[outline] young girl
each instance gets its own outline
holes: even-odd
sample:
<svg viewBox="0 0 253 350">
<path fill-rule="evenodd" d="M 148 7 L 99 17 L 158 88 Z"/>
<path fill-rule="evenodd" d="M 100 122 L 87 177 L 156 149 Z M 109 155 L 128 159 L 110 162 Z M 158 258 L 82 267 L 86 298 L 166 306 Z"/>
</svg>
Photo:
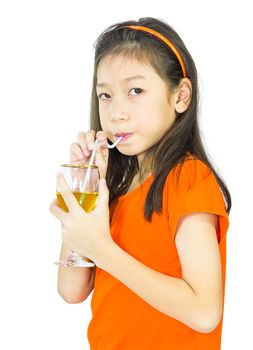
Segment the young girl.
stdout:
<svg viewBox="0 0 253 350">
<path fill-rule="evenodd" d="M 96 266 L 92 268 L 59 267 L 58 290 L 67 303 L 83 302 L 94 288 L 91 304 L 92 316 L 87 333 L 91 350 L 209 350 L 220 350 L 224 303 L 226 260 L 226 235 L 229 224 L 228 215 L 231 208 L 231 198 L 228 189 L 210 162 L 202 144 L 198 123 L 198 93 L 197 72 L 193 59 L 178 34 L 166 22 L 148 17 L 111 26 L 101 34 L 96 42 L 90 130 L 86 133 L 78 133 L 78 142 L 71 145 L 71 161 L 88 159 L 96 137 L 101 141 L 96 158 L 101 178 L 105 176 L 107 186 L 100 185 L 98 206 L 88 215 L 82 211 L 61 177 L 59 181 L 65 200 L 69 205 L 68 220 L 54 203 L 50 209 L 63 223 L 63 242 L 60 259 L 64 258 L 73 250 L 94 262 Z M 108 150 L 105 141 L 114 143 L 121 132 L 129 134 L 113 149 Z"/>
</svg>

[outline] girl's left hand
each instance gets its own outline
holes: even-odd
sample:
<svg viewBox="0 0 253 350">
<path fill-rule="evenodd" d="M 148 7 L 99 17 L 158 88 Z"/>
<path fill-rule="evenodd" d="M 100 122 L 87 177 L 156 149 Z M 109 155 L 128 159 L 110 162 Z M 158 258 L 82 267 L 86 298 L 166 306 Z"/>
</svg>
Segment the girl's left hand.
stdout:
<svg viewBox="0 0 253 350">
<path fill-rule="evenodd" d="M 94 210 L 88 213 L 79 205 L 65 179 L 61 173 L 57 179 L 57 183 L 64 200 L 68 208 L 69 212 L 63 211 L 57 204 L 57 199 L 53 200 L 50 206 L 50 210 L 53 215 L 61 221 L 62 227 L 62 241 L 68 248 L 81 256 L 84 256 L 92 260 L 95 264 L 104 252 L 107 251 L 114 242 L 110 234 L 109 212 L 109 208 L 108 204 L 109 200 L 109 191 L 106 184 L 105 179 L 103 179 L 104 183 L 99 182 L 99 191 L 97 204 Z"/>
</svg>

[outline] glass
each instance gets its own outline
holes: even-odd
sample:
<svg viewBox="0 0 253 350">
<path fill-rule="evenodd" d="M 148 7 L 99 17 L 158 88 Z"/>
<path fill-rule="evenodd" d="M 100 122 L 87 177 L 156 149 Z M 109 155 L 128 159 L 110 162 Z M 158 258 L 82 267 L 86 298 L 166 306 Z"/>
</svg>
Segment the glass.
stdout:
<svg viewBox="0 0 253 350">
<path fill-rule="evenodd" d="M 95 209 L 97 202 L 99 186 L 99 179 L 100 179 L 98 167 L 99 166 L 86 164 L 82 163 L 83 164 L 61 164 L 59 171 L 63 174 L 66 181 L 68 185 L 71 189 L 80 206 L 87 212 L 90 212 Z M 69 256 L 62 260 L 57 261 L 54 263 L 61 266 L 84 267 L 91 267 L 96 265 L 89 259 L 85 260 L 76 253 L 72 251 L 72 252 Z M 57 187 L 56 188 L 56 193 L 58 205 L 66 212 L 69 211 L 63 198 Z"/>
</svg>

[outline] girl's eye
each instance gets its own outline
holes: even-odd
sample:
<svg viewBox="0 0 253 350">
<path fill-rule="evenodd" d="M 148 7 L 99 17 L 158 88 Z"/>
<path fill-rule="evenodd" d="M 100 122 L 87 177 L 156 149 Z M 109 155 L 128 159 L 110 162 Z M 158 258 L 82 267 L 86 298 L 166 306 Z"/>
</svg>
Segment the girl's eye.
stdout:
<svg viewBox="0 0 253 350">
<path fill-rule="evenodd" d="M 105 93 L 102 93 L 98 95 L 98 99 L 105 99 L 100 97 L 103 95 L 105 95 L 109 96 L 109 95 Z"/>
<path fill-rule="evenodd" d="M 129 91 L 133 91 L 132 90 L 138 91 L 137 94 L 138 96 L 143 90 L 140 88 L 134 88 Z"/>
</svg>

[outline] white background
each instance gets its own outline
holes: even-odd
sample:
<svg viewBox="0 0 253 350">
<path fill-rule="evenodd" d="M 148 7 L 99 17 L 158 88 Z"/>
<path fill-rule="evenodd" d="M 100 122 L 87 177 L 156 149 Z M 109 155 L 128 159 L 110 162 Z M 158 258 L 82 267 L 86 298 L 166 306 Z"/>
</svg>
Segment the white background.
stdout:
<svg viewBox="0 0 253 350">
<path fill-rule="evenodd" d="M 0 52 L 1 182 L 1 290 L 0 306 L 1 328 L 0 349 L 63 349 L 89 349 L 86 333 L 91 316 L 90 305 L 91 294 L 84 303 L 73 305 L 65 303 L 56 292 L 57 268 L 53 263 L 59 256 L 61 241 L 60 223 L 49 211 L 49 205 L 55 197 L 56 170 L 59 163 L 68 160 L 70 144 L 76 141 L 77 132 L 88 130 L 89 107 L 92 82 L 94 51 L 93 44 L 100 33 L 107 27 L 116 22 L 150 16 L 165 20 L 175 29 L 184 41 L 198 68 L 201 97 L 200 122 L 206 148 L 212 160 L 224 178 L 232 195 L 233 205 L 230 217 L 230 226 L 227 238 L 227 273 L 225 310 L 222 343 L 222 350 L 245 349 L 253 348 L 251 332 L 252 298 L 252 236 L 251 207 L 252 191 L 251 180 L 252 158 L 250 152 L 252 141 L 250 124 L 252 116 L 252 37 L 250 1 L 213 1 L 209 3 L 201 1 L 108 1 L 98 2 L 53 0 L 33 1 L 0 1 Z"/>
</svg>

